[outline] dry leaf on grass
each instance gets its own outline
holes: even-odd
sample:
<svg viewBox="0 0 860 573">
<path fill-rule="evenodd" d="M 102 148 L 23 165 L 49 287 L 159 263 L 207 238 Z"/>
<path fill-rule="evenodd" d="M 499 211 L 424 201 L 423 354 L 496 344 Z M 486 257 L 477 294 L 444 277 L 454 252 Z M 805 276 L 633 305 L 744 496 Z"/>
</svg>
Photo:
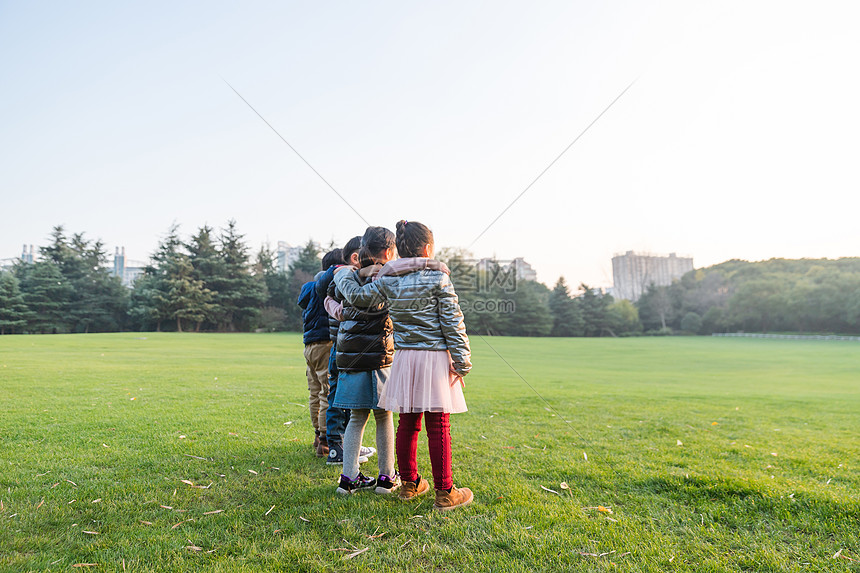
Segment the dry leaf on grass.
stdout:
<svg viewBox="0 0 860 573">
<path fill-rule="evenodd" d="M 181 480 L 181 482 L 186 484 L 190 486 L 193 486 L 194 484 L 192 481 L 184 479 Z"/>
<path fill-rule="evenodd" d="M 300 516 L 299 515 L 299 519 L 305 522 L 310 523 L 310 520 L 305 518 L 306 517 Z"/>
<path fill-rule="evenodd" d="M 683 444 L 681 440 L 677 440 L 676 445 L 679 446 L 683 446 Z"/>
<path fill-rule="evenodd" d="M 44 498 L 42 498 L 42 499 L 38 505 L 37 504 L 36 509 L 39 509 L 44 503 Z"/>
<path fill-rule="evenodd" d="M 254 470 L 250 470 L 249 468 L 248 472 L 254 475 L 258 475 L 258 472 Z"/>
<path fill-rule="evenodd" d="M 272 505 L 269 510 L 264 514 L 264 516 L 268 516 L 273 510 L 275 507 L 275 505 Z"/>
<path fill-rule="evenodd" d="M 613 514 L 613 512 L 611 508 L 600 505 L 599 506 L 585 507 L 581 508 L 586 511 L 591 510 L 595 510 L 601 513 L 609 514 Z"/>
<path fill-rule="evenodd" d="M 351 559 L 369 550 L 369 546 L 365 548 L 361 549 L 347 555 L 342 558 L 345 560 Z"/>
<path fill-rule="evenodd" d="M 93 531 L 84 531 L 81 533 L 92 535 L 97 535 L 100 533 Z"/>
<path fill-rule="evenodd" d="M 172 506 L 160 505 L 161 508 L 169 510 L 172 510 L 173 508 Z"/>
<path fill-rule="evenodd" d="M 171 529 L 175 529 L 181 525 L 183 524 L 195 520 L 192 518 L 177 523 L 171 527 Z"/>
<path fill-rule="evenodd" d="M 100 566 L 96 563 L 78 563 L 73 565 L 74 568 L 95 567 Z"/>
<path fill-rule="evenodd" d="M 203 515 L 211 515 L 220 513 L 224 511 L 223 509 L 218 509 L 220 510 L 215 510 L 207 512 L 204 512 Z"/>
<path fill-rule="evenodd" d="M 97 504 L 95 503 L 99 503 L 103 500 L 100 498 L 96 498 L 98 499 L 95 499 L 90 503 Z"/>
<path fill-rule="evenodd" d="M 561 495 L 559 492 L 541 485 L 541 489 L 545 490 L 545 491 L 553 493 L 557 495 Z"/>
<path fill-rule="evenodd" d="M 148 521 L 140 521 L 140 523 L 144 525 L 151 526 L 153 525 L 153 523 Z"/>
</svg>

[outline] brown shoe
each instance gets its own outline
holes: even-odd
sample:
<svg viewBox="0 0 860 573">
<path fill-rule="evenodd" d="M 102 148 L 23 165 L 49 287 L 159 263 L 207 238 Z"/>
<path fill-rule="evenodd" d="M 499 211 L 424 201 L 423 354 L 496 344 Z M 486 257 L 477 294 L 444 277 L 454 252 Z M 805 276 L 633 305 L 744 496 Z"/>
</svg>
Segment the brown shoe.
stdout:
<svg viewBox="0 0 860 573">
<path fill-rule="evenodd" d="M 462 488 L 452 487 L 451 493 L 445 490 L 436 490 L 436 500 L 433 508 L 437 510 L 445 511 L 470 504 L 473 500 L 473 494 L 469 488 Z"/>
<path fill-rule="evenodd" d="M 329 453 L 329 447 L 325 438 L 320 438 L 318 445 L 316 449 L 316 457 L 320 458 L 327 457 Z"/>
<path fill-rule="evenodd" d="M 312 450 L 316 451 L 319 446 L 320 441 L 318 435 L 316 435 L 312 446 Z"/>
<path fill-rule="evenodd" d="M 408 481 L 402 481 L 401 489 L 399 495 L 399 499 L 404 500 L 409 500 L 425 494 L 431 489 L 426 479 L 418 476 L 418 482 Z"/>
</svg>

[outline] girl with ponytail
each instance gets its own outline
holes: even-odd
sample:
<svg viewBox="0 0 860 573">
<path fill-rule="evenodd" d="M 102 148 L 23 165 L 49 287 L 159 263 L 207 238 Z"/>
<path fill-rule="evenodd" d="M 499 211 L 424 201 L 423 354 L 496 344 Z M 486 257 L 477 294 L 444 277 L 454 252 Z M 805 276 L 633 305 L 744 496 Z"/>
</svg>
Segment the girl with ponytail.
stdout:
<svg viewBox="0 0 860 573">
<path fill-rule="evenodd" d="M 462 312 L 445 266 L 433 260 L 434 240 L 430 229 L 418 221 L 398 221 L 395 242 L 401 260 L 387 263 L 379 272 L 377 280 L 362 285 L 354 273 L 339 269 L 335 276 L 336 287 L 350 304 L 368 307 L 385 303 L 393 324 L 395 354 L 390 374 L 379 396 L 378 407 L 400 413 L 396 437 L 396 455 L 402 481 L 400 500 L 412 499 L 429 491 L 429 483 L 417 472 L 417 444 L 423 418 L 426 427 L 436 498 L 435 509 L 448 510 L 470 504 L 474 496 L 468 488 L 457 488 L 453 483 L 451 456 L 450 414 L 467 410 L 462 390 L 464 376 L 471 370 L 470 349 Z"/>
</svg>

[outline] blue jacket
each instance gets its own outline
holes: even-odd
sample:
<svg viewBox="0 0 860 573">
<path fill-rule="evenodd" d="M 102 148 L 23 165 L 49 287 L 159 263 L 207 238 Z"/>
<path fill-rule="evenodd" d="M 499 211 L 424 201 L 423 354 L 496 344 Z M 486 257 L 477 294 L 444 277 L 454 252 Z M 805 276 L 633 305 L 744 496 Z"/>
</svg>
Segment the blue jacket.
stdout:
<svg viewBox="0 0 860 573">
<path fill-rule="evenodd" d="M 309 281 L 303 285 L 298 298 L 297 303 L 303 310 L 302 316 L 304 333 L 303 337 L 303 341 L 305 345 L 317 342 L 330 340 L 329 333 L 329 317 L 324 308 L 324 300 L 318 297 L 315 289 L 316 281 Z"/>
</svg>

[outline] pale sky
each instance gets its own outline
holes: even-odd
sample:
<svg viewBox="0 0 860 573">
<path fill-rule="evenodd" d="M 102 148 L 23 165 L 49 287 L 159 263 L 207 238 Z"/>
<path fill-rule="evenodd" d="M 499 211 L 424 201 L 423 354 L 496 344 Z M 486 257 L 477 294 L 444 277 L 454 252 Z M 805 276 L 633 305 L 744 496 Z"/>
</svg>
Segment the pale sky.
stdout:
<svg viewBox="0 0 860 573">
<path fill-rule="evenodd" d="M 391 227 L 400 218 L 423 221 L 434 230 L 438 246 L 467 246 L 631 81 L 639 80 L 471 249 L 476 256 L 525 257 L 549 286 L 562 274 L 570 284 L 611 285 L 611 256 L 629 250 L 690 255 L 698 268 L 731 259 L 858 256 L 860 173 L 860 2 L 433 2 L 81 3 L 4 1 L 0 11 L 0 259 L 19 256 L 22 243 L 44 245 L 54 224 L 103 240 L 108 247 L 125 246 L 128 258 L 146 260 L 173 220 L 189 235 L 205 222 L 217 228 L 234 218 L 255 252 L 262 242 L 346 241 L 366 226 L 221 80 L 227 80 L 372 224 Z"/>
</svg>

